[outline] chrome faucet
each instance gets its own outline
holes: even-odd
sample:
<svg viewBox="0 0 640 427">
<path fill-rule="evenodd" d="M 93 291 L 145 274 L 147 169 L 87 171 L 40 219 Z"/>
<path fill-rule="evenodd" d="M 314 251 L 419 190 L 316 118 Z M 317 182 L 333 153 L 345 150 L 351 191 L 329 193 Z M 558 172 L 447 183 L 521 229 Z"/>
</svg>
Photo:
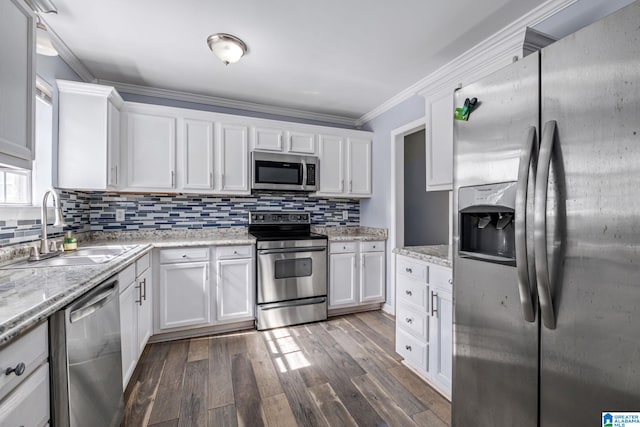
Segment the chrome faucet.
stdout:
<svg viewBox="0 0 640 427">
<path fill-rule="evenodd" d="M 50 248 L 47 236 L 47 206 L 48 196 L 51 195 L 53 199 L 55 219 L 53 226 L 62 227 L 66 226 L 63 216 L 59 201 L 59 194 L 52 188 L 51 188 L 45 192 L 43 197 L 41 209 L 41 233 L 40 248 L 39 252 L 41 257 L 50 253 Z"/>
</svg>

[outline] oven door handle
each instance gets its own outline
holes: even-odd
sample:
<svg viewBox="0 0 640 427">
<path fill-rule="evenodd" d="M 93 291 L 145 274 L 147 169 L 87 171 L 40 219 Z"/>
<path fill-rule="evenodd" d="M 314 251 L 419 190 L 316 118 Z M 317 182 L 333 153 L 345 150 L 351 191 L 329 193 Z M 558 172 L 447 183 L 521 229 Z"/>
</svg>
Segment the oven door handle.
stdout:
<svg viewBox="0 0 640 427">
<path fill-rule="evenodd" d="M 294 248 L 276 249 L 262 250 L 258 250 L 258 255 L 278 254 L 289 253 L 297 253 L 314 252 L 318 252 L 325 251 L 328 249 L 325 247 L 310 247 L 306 248 Z"/>
<path fill-rule="evenodd" d="M 269 304 L 260 305 L 259 309 L 263 311 L 280 308 L 289 307 L 301 306 L 306 305 L 310 305 L 321 304 L 326 302 L 326 297 L 316 297 L 318 298 L 307 299 L 295 301 L 284 302 L 280 302 Z"/>
</svg>

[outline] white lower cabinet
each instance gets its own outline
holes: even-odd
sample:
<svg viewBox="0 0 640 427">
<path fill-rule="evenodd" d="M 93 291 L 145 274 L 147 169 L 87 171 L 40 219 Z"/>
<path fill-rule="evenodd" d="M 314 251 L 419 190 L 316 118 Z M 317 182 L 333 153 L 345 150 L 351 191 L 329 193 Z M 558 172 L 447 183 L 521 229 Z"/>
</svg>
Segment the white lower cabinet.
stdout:
<svg viewBox="0 0 640 427">
<path fill-rule="evenodd" d="M 151 335 L 152 329 L 152 320 L 151 316 L 152 304 L 151 294 L 152 290 L 150 262 L 150 254 L 146 254 L 118 274 L 120 290 L 119 300 L 120 308 L 121 344 L 123 389 L 127 386 L 139 358 Z"/>
<path fill-rule="evenodd" d="M 356 307 L 373 303 L 382 303 L 385 299 L 385 283 L 386 279 L 385 258 L 385 242 L 381 241 L 371 242 L 334 242 L 330 244 L 329 257 L 329 309 Z"/>
<path fill-rule="evenodd" d="M 40 427 L 48 424 L 50 417 L 50 388 L 48 356 L 48 323 L 44 322 L 7 345 L 0 348 L 0 368 L 2 372 L 0 379 L 0 426 L 31 426 Z"/>
<path fill-rule="evenodd" d="M 221 322 L 253 319 L 254 315 L 254 287 L 253 274 L 254 263 L 253 258 L 221 259 L 218 255 L 216 264 L 217 274 L 217 320 Z"/>
<path fill-rule="evenodd" d="M 255 290 L 254 249 L 253 245 L 201 247 L 178 249 L 159 249 L 156 258 L 159 262 L 157 273 L 159 279 L 154 331 L 158 333 L 169 333 L 222 324 L 245 321 L 254 319 Z"/>
<path fill-rule="evenodd" d="M 202 261 L 160 265 L 160 293 L 159 297 L 160 309 L 160 329 L 170 329 L 178 327 L 206 325 L 210 322 L 210 308 L 209 261 Z"/>
<path fill-rule="evenodd" d="M 452 276 L 451 269 L 401 255 L 396 255 L 396 350 L 405 360 L 404 362 L 420 374 L 444 395 L 450 398 L 451 394 L 452 362 L 452 316 L 453 312 L 452 295 Z"/>
</svg>

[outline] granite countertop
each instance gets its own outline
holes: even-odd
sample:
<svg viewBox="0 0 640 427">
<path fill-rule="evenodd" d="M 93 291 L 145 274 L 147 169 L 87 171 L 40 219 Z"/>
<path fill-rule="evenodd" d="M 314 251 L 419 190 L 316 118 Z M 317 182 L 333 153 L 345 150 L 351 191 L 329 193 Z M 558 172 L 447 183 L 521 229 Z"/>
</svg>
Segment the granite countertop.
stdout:
<svg viewBox="0 0 640 427">
<path fill-rule="evenodd" d="M 228 228 L 208 230 L 192 230 L 176 231 L 172 230 L 142 231 L 110 231 L 92 232 L 90 244 L 149 244 L 156 248 L 173 248 L 195 246 L 255 245 L 256 238 L 249 234 L 247 228 L 243 227 L 235 227 L 233 228 Z"/>
<path fill-rule="evenodd" d="M 90 265 L 57 267 L 11 268 L 0 270 L 0 345 L 5 344 L 28 329 L 44 320 L 58 310 L 64 307 L 102 282 L 131 264 L 139 257 L 151 251 L 152 245 L 132 245 L 126 252 L 106 263 Z"/>
<path fill-rule="evenodd" d="M 387 229 L 382 228 L 378 228 L 358 226 L 333 226 L 329 227 L 323 226 L 312 226 L 312 231 L 321 234 L 327 235 L 329 241 L 372 241 L 387 240 Z"/>
<path fill-rule="evenodd" d="M 438 265 L 451 268 L 452 266 L 452 261 L 449 254 L 449 245 L 428 245 L 426 246 L 409 246 L 393 249 L 393 253 L 405 256 L 432 263 Z"/>
<path fill-rule="evenodd" d="M 156 248 L 172 248 L 197 246 L 252 245 L 257 240 L 242 227 L 201 230 L 110 231 L 92 232 L 81 241 L 80 247 L 107 245 L 125 245 L 131 247 L 125 253 L 106 263 L 93 265 L 56 267 L 14 268 L 9 264 L 0 269 L 0 346 L 5 344 L 67 305 L 102 282 L 131 264 L 138 258 Z M 387 240 L 387 230 L 367 227 L 314 227 L 312 231 L 327 235 L 330 241 L 361 240 Z M 1 248 L 5 250 L 0 255 L 0 259 L 5 262 L 15 257 L 24 258 L 28 252 L 28 244 L 22 248 Z"/>
<path fill-rule="evenodd" d="M 13 268 L 9 264 L 0 269 L 0 346 L 5 344 L 67 305 L 102 282 L 131 264 L 138 258 L 156 248 L 171 248 L 195 246 L 254 245 L 256 239 L 247 233 L 247 228 L 198 231 L 189 230 L 182 231 L 100 232 L 92 233 L 90 238 L 82 241 L 80 247 L 110 245 L 124 245 L 130 247 L 125 253 L 106 263 L 80 266 Z"/>
</svg>

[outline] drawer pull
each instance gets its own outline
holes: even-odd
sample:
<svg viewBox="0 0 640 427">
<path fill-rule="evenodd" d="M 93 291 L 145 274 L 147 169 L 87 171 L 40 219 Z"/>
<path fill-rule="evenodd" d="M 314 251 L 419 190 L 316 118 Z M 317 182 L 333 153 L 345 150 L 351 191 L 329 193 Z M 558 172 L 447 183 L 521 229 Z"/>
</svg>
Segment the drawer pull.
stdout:
<svg viewBox="0 0 640 427">
<path fill-rule="evenodd" d="M 13 372 L 16 376 L 20 376 L 24 374 L 26 367 L 24 363 L 20 362 L 15 368 L 8 367 L 5 371 L 5 375 L 9 375 Z"/>
<path fill-rule="evenodd" d="M 409 296 L 412 296 L 412 291 L 408 290 L 405 290 L 405 294 Z"/>
<path fill-rule="evenodd" d="M 413 320 L 412 318 L 405 318 L 406 323 L 410 324 L 414 321 Z"/>
<path fill-rule="evenodd" d="M 238 255 L 238 253 L 235 249 L 233 253 L 234 255 Z"/>
<path fill-rule="evenodd" d="M 406 266 L 405 271 L 410 274 L 412 273 L 412 269 L 407 267 Z"/>
<path fill-rule="evenodd" d="M 412 351 L 412 347 L 409 345 L 405 345 L 405 349 L 409 351 Z"/>
<path fill-rule="evenodd" d="M 374 250 L 376 247 L 376 245 L 371 246 L 373 247 Z"/>
<path fill-rule="evenodd" d="M 438 312 L 438 308 L 436 308 L 438 301 L 438 293 L 432 291 L 431 294 L 431 316 L 433 316 L 438 317 L 439 313 Z"/>
<path fill-rule="evenodd" d="M 343 250 L 346 250 L 346 246 L 343 246 Z"/>
<path fill-rule="evenodd" d="M 448 281 L 449 284 L 452 284 L 452 278 L 449 278 Z"/>
<path fill-rule="evenodd" d="M 187 254 L 183 254 L 182 257 L 183 258 L 187 258 L 188 257 Z"/>
</svg>

